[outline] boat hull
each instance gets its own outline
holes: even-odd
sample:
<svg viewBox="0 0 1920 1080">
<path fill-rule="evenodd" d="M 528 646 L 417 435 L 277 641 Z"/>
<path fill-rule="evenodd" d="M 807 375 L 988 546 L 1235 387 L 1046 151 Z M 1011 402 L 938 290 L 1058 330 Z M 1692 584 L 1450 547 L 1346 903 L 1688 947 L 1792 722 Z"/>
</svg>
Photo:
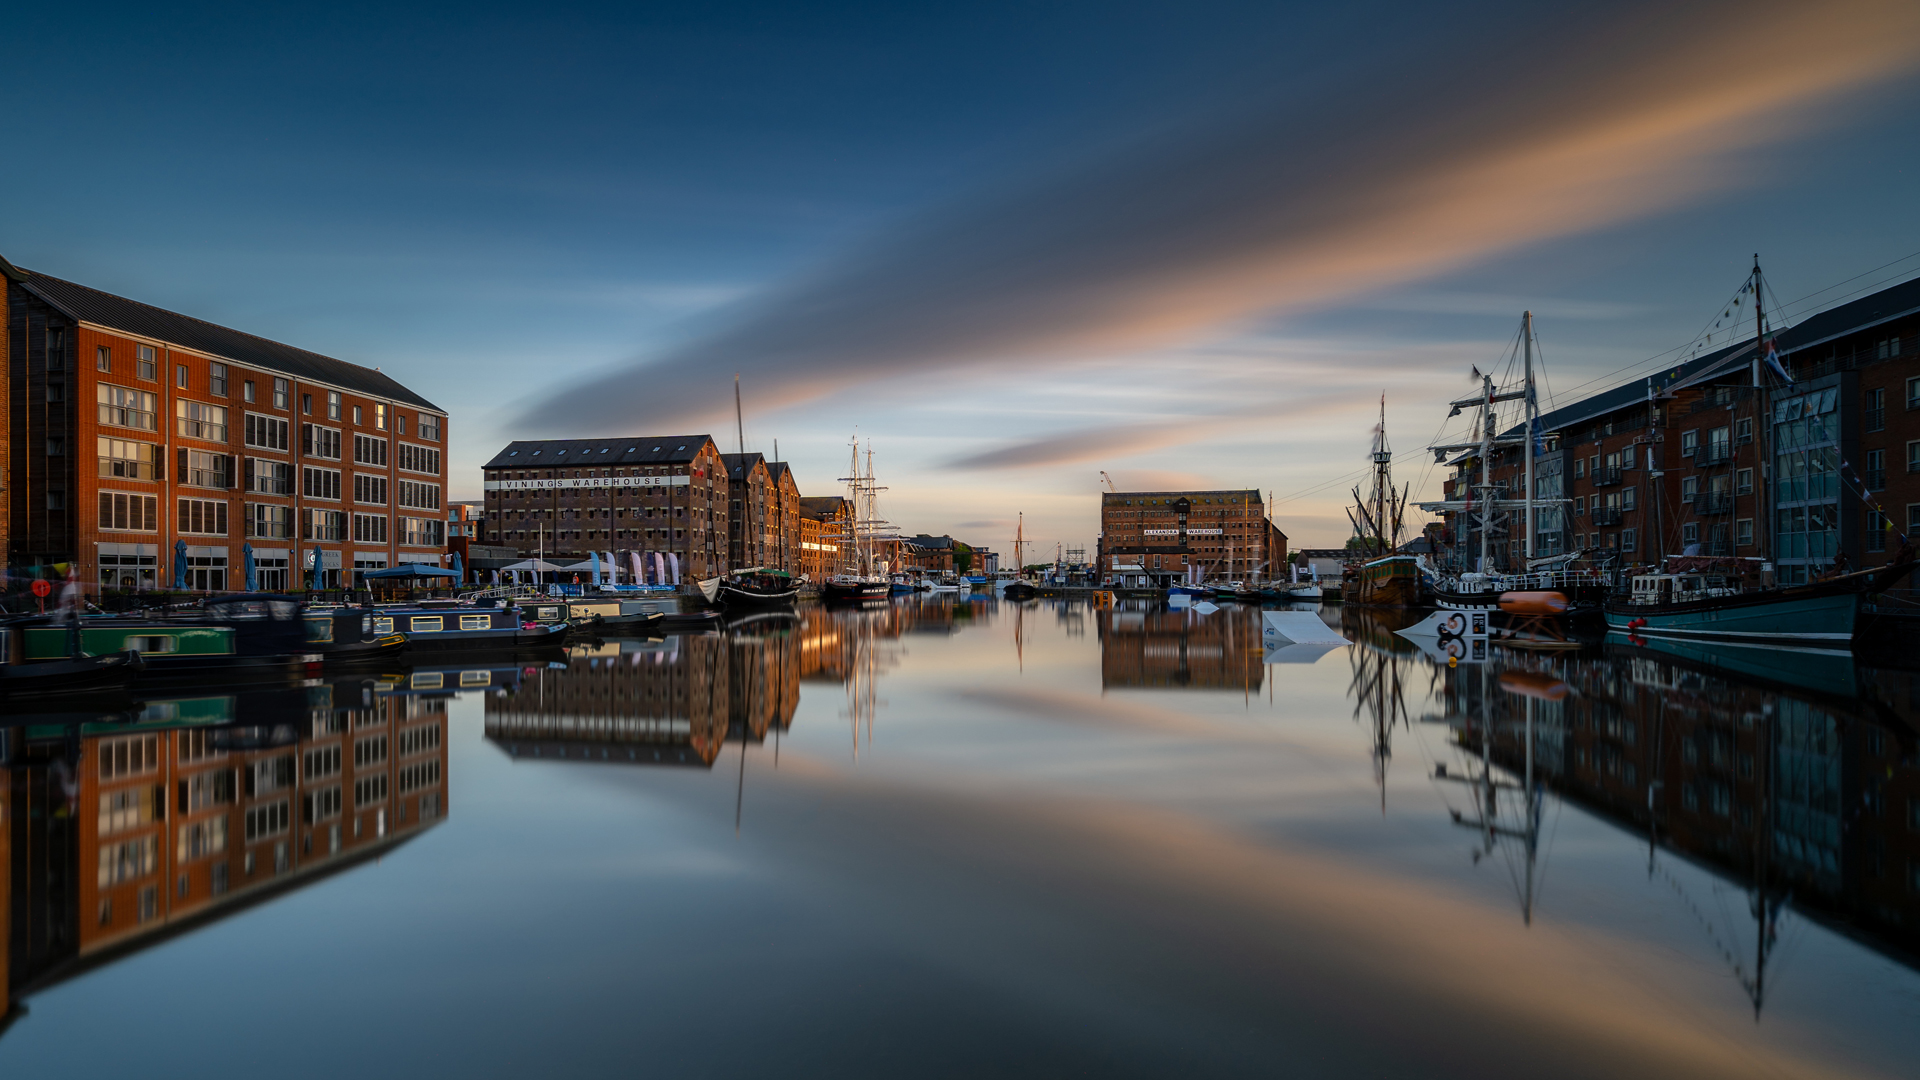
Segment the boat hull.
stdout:
<svg viewBox="0 0 1920 1080">
<path fill-rule="evenodd" d="M 1855 591 L 1808 595 L 1748 595 L 1680 604 L 1654 605 L 1609 602 L 1604 613 L 1609 628 L 1643 636 L 1671 635 L 1750 642 L 1850 644 L 1856 631 L 1863 594 Z"/>
<path fill-rule="evenodd" d="M 730 609 L 767 610 L 791 608 L 797 600 L 798 588 L 764 592 L 746 589 L 724 583 L 720 589 L 720 601 Z"/>
<path fill-rule="evenodd" d="M 891 585 L 887 582 L 847 582 L 829 581 L 822 588 L 822 600 L 831 603 L 860 602 L 888 599 L 891 594 Z"/>
<path fill-rule="evenodd" d="M 1381 607 L 1416 607 L 1421 599 L 1421 584 L 1416 566 L 1410 558 L 1395 557 L 1360 565 L 1342 585 L 1342 599 L 1345 604 Z"/>
</svg>

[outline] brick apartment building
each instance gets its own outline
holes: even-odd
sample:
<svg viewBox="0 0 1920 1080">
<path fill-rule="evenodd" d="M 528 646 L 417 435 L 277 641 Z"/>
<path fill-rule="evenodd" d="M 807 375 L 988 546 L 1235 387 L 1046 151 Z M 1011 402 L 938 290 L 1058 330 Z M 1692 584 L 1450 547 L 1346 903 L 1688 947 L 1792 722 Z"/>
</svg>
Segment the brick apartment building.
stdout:
<svg viewBox="0 0 1920 1080">
<path fill-rule="evenodd" d="M 798 562 L 801 576 L 812 582 L 821 582 L 836 574 L 844 573 L 849 569 L 840 552 L 851 530 L 852 506 L 848 500 L 838 495 L 798 498 Z"/>
<path fill-rule="evenodd" d="M 1759 363 L 1753 341 L 1730 346 L 1542 415 L 1543 451 L 1535 460 L 1536 497 L 1552 504 L 1535 510 L 1535 555 L 1580 551 L 1624 565 L 1651 564 L 1666 556 L 1688 554 L 1745 558 L 1772 565 L 1781 583 L 1801 582 L 1839 565 L 1854 568 L 1883 564 L 1899 550 L 1901 537 L 1920 531 L 1920 278 L 1807 317 L 1772 339 L 1790 384 Z M 1524 441 L 1516 428 L 1494 450 L 1490 469 L 1496 498 L 1518 498 L 1524 475 Z M 1462 512 L 1446 512 L 1443 562 L 1470 568 L 1480 552 L 1479 525 Z M 1523 563 L 1524 534 L 1516 512 L 1496 522 L 1491 547 L 1496 570 Z M 1470 451 L 1448 461 L 1456 471 L 1443 485 L 1448 500 L 1461 500 L 1481 482 L 1478 452 Z"/>
<path fill-rule="evenodd" d="M 630 566 L 629 552 L 677 556 L 681 578 L 718 576 L 730 567 L 730 484 L 725 463 L 710 435 L 700 434 L 511 442 L 483 466 L 485 507 L 483 528 L 487 545 L 512 548 L 523 558 L 539 555 L 561 565 L 586 559 L 589 552 L 613 552 L 623 569 Z"/>
<path fill-rule="evenodd" d="M 1266 518 L 1260 492 L 1252 489 L 1207 491 L 1109 492 L 1102 494 L 1100 539 L 1097 562 L 1102 580 L 1125 587 L 1163 587 L 1185 578 L 1189 566 L 1203 567 L 1208 581 L 1267 580 L 1286 577 L 1287 537 Z"/>
<path fill-rule="evenodd" d="M 51 576 L 56 564 L 73 564 L 89 590 L 169 588 L 178 579 L 194 590 L 219 591 L 242 588 L 243 545 L 252 545 L 261 590 L 298 588 L 315 552 L 319 552 L 319 587 L 350 585 L 354 571 L 414 562 L 437 564 L 445 560 L 444 490 L 447 413 L 383 373 L 0 262 L 5 287 L 0 359 L 8 453 L 0 526 L 13 576 Z"/>
</svg>

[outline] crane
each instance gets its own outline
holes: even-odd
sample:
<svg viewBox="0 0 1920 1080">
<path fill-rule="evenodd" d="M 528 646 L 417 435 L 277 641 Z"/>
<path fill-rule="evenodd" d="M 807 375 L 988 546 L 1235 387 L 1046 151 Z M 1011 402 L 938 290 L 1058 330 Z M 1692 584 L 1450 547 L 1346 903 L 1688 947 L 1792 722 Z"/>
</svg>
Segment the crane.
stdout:
<svg viewBox="0 0 1920 1080">
<path fill-rule="evenodd" d="M 1101 470 L 1100 474 L 1107 486 L 1109 492 L 1114 492 L 1118 490 L 1111 478 L 1105 470 Z"/>
</svg>

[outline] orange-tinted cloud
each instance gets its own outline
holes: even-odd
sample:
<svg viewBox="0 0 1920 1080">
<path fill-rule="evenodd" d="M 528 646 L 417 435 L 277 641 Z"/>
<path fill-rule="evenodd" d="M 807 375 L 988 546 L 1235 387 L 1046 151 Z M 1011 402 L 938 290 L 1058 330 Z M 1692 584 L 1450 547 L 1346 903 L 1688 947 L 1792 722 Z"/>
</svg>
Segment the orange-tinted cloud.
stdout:
<svg viewBox="0 0 1920 1080">
<path fill-rule="evenodd" d="M 1747 179 L 1740 153 L 1804 131 L 1839 96 L 1912 69 L 1920 55 L 1920 6 L 1905 0 L 1834 0 L 1819 5 L 1754 0 L 1684 5 L 1618 4 L 1528 19 L 1520 29 L 1463 28 L 1462 41 L 1435 43 L 1431 65 L 1375 73 L 1362 90 L 1250 109 L 1130 152 L 1059 170 L 1015 190 L 932 215 L 813 275 L 747 304 L 710 336 L 568 390 L 526 414 L 525 425 L 543 429 L 622 429 L 719 414 L 730 405 L 728 375 L 743 373 L 760 401 L 782 406 L 820 397 L 848 384 L 981 362 L 1127 353 L 1192 340 L 1256 313 L 1324 304 L 1525 245 L 1672 207 Z"/>
</svg>

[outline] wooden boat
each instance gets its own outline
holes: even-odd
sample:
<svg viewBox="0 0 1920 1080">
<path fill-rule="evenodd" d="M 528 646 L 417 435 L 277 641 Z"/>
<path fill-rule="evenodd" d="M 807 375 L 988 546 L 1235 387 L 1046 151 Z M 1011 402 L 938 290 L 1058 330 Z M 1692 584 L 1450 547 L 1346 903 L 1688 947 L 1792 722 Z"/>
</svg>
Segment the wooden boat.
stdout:
<svg viewBox="0 0 1920 1080">
<path fill-rule="evenodd" d="M 791 608 L 797 600 L 799 592 L 798 586 L 788 574 L 761 567 L 755 567 L 736 573 L 721 583 L 718 592 L 718 602 L 728 609 L 751 610 L 769 610 Z"/>
<path fill-rule="evenodd" d="M 1849 645 L 1859 629 L 1861 609 L 1868 595 L 1885 591 L 1913 572 L 1917 564 L 1909 547 L 1891 565 L 1798 585 L 1744 591 L 1721 576 L 1699 572 L 1638 575 L 1632 578 L 1630 592 L 1607 600 L 1604 612 L 1608 628 L 1640 636 L 1673 635 L 1735 641 Z"/>
<path fill-rule="evenodd" d="M 587 622 L 580 624 L 582 628 L 598 634 L 616 636 L 648 636 L 665 633 L 664 625 L 668 617 L 664 612 L 656 611 L 609 615 L 592 615 Z M 712 613 L 716 621 L 719 617 L 716 613 Z"/>
<path fill-rule="evenodd" d="M 1420 576 L 1416 558 L 1408 555 L 1392 555 L 1351 566 L 1343 579 L 1342 592 L 1343 603 L 1366 606 L 1395 607 L 1412 607 L 1420 604 Z"/>
<path fill-rule="evenodd" d="M 1038 588 L 1025 581 L 1014 581 L 1006 586 L 1001 595 L 1008 601 L 1020 601 L 1030 599 L 1038 595 Z"/>
</svg>

